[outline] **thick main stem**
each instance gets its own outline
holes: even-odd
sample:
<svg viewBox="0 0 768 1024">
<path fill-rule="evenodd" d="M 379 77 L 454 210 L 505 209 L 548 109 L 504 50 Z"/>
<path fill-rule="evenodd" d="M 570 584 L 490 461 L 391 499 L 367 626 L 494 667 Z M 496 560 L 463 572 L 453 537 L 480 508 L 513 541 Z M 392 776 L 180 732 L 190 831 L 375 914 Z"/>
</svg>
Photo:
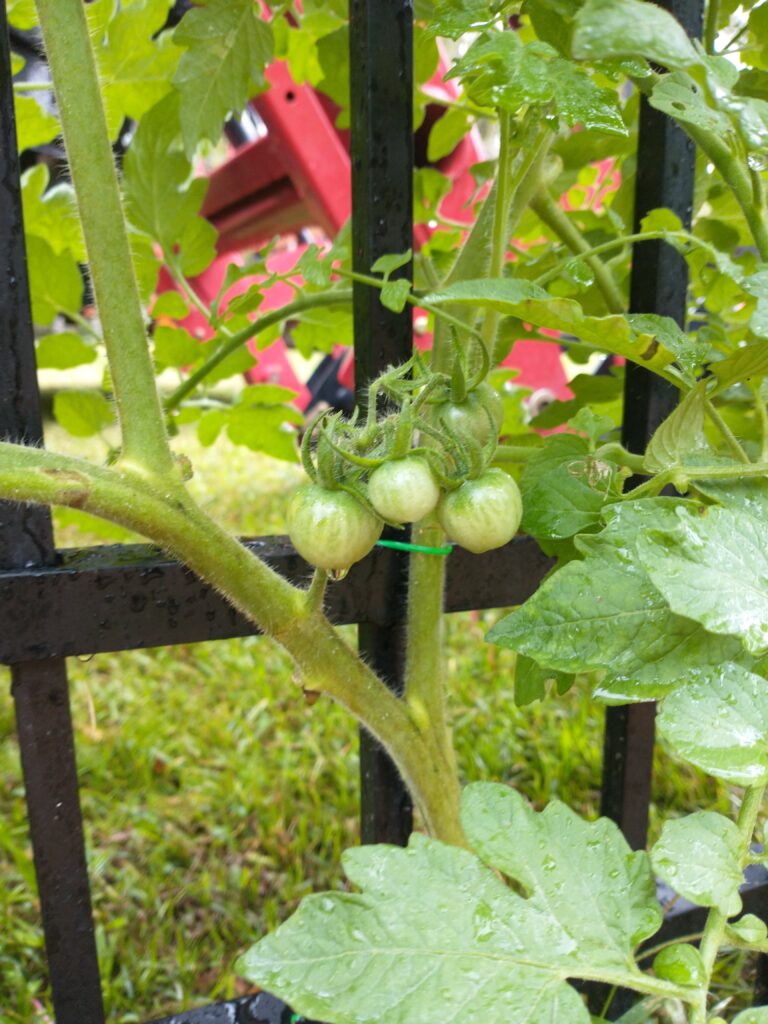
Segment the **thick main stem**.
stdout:
<svg viewBox="0 0 768 1024">
<path fill-rule="evenodd" d="M 59 110 L 63 133 L 83 230 L 93 288 L 101 321 L 122 435 L 124 461 L 144 472 L 180 481 L 166 437 L 148 346 L 142 310 L 132 261 L 95 60 L 82 0 L 35 0 Z"/>
<path fill-rule="evenodd" d="M 443 595 L 445 579 L 445 558 L 434 554 L 411 553 L 409 569 L 406 666 L 405 671 L 405 701 L 412 721 L 432 750 L 442 772 L 445 798 L 450 804 L 458 804 L 460 795 L 458 772 L 446 708 L 443 621 Z M 413 527 L 411 540 L 415 544 L 436 548 L 445 544 L 445 536 L 434 516 Z"/>
<path fill-rule="evenodd" d="M 705 982 L 702 986 L 702 997 L 692 1010 L 691 1024 L 706 1024 L 707 1014 L 706 1001 L 716 957 L 723 942 L 728 917 L 716 908 L 711 908 L 708 913 L 700 946 L 700 951 L 705 970 Z M 751 843 L 766 787 L 762 785 L 746 788 L 736 823 L 740 834 L 741 868 L 747 865 Z"/>
<path fill-rule="evenodd" d="M 307 602 L 307 593 L 291 585 L 213 521 L 182 492 L 172 488 L 161 490 L 136 471 L 99 468 L 83 461 L 32 448 L 0 442 L 0 498 L 50 505 L 57 504 L 78 508 L 120 524 L 152 539 L 225 595 L 230 602 L 293 656 L 302 675 L 305 689 L 325 693 L 351 711 L 387 749 L 402 774 L 432 835 L 460 846 L 464 841 L 459 820 L 458 790 L 445 785 L 442 753 L 430 735 L 423 735 L 413 722 L 405 703 L 397 698 L 342 640 L 325 617 Z"/>
</svg>

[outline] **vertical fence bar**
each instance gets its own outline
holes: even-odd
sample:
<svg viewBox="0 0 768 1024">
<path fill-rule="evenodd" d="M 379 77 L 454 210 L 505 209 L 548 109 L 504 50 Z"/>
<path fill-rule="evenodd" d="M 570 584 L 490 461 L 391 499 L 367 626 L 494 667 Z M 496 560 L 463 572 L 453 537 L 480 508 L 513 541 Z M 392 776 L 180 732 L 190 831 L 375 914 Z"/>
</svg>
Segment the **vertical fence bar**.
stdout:
<svg viewBox="0 0 768 1024">
<path fill-rule="evenodd" d="M 653 756 L 655 707 L 652 703 L 607 709 L 606 716 L 601 812 L 617 822 L 634 849 L 646 845 Z M 638 231 L 641 220 L 655 207 L 669 207 L 688 228 L 691 221 L 695 167 L 695 147 L 677 125 L 641 98 L 640 108 L 634 231 Z M 661 240 L 635 244 L 631 280 L 630 311 L 640 313 L 653 313 L 673 317 L 682 327 L 685 322 L 688 275 L 684 258 Z M 639 453 L 662 420 L 670 413 L 677 400 L 677 389 L 640 366 L 626 364 L 625 411 L 622 441 L 629 450 Z M 693 37 L 701 37 L 703 0 L 662 0 L 658 5 L 670 11 Z"/>
<path fill-rule="evenodd" d="M 368 273 L 375 260 L 383 254 L 404 252 L 412 247 L 413 101 L 413 0 L 350 0 L 350 61 L 353 267 L 358 272 Z M 354 285 L 355 373 L 358 402 L 364 404 L 364 391 L 371 379 L 390 365 L 405 362 L 412 352 L 412 318 L 409 306 L 400 315 L 382 307 L 375 289 Z M 411 800 L 389 758 L 364 730 L 361 734 L 361 833 L 363 842 L 405 843 L 412 828 Z M 395 691 L 402 688 L 405 635 L 403 622 L 386 629 L 363 623 L 359 628 L 360 652 Z M 391 601 L 404 608 L 405 558 L 392 555 Z M 398 273 L 410 276 L 410 265 Z"/>
<path fill-rule="evenodd" d="M 82 827 L 66 669 L 63 659 L 14 665 L 12 669 L 12 691 L 15 703 L 22 766 L 51 985 L 57 1024 L 101 1024 L 104 1019 Z M 16 139 L 6 5 L 0 1 L 0 283 L 0 437 L 37 444 L 43 440 L 36 373 L 22 217 L 20 177 Z M 56 559 L 49 511 L 0 502 L 0 566 L 6 569 L 48 564 Z"/>
</svg>

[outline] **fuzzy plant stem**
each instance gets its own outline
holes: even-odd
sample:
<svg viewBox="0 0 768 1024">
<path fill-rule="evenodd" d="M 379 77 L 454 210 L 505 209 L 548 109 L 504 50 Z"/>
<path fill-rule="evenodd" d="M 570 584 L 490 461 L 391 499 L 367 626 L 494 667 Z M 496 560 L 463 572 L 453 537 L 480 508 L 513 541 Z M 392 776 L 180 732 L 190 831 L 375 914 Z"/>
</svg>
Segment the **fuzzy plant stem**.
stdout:
<svg viewBox="0 0 768 1024">
<path fill-rule="evenodd" d="M 179 406 L 213 371 L 221 362 L 261 332 L 284 321 L 299 316 L 310 309 L 352 303 L 352 289 L 339 290 L 307 295 L 257 318 L 241 330 L 228 336 L 210 356 L 177 388 L 167 398 L 164 405 L 166 411 L 171 411 Z"/>
<path fill-rule="evenodd" d="M 405 701 L 412 721 L 430 747 L 435 750 L 442 772 L 446 796 L 452 803 L 460 800 L 460 787 L 453 743 L 446 710 L 443 614 L 443 598 L 447 558 L 432 554 L 412 553 L 410 557 L 407 622 L 407 648 L 405 674 Z M 411 539 L 412 543 L 438 549 L 445 544 L 445 535 L 433 515 L 413 527 Z"/>
<path fill-rule="evenodd" d="M 60 114 L 62 128 L 85 240 L 92 283 L 104 336 L 122 435 L 122 457 L 127 464 L 147 474 L 180 480 L 167 440 L 148 348 L 146 331 L 135 276 L 95 60 L 82 0 L 35 0 Z"/>
<path fill-rule="evenodd" d="M 510 237 L 522 215 L 534 196 L 540 191 L 544 182 L 542 175 L 548 152 L 555 136 L 547 126 L 542 127 L 529 146 L 523 145 L 516 155 L 513 151 L 513 127 L 511 115 L 502 110 L 499 115 L 500 135 L 500 146 L 496 184 L 496 198 L 494 212 L 491 255 L 489 274 L 491 279 L 502 278 L 507 255 Z M 482 330 L 483 342 L 492 361 L 500 315 L 497 310 L 488 310 L 485 316 Z"/>
<path fill-rule="evenodd" d="M 726 143 L 713 132 L 698 128 L 691 124 L 685 124 L 685 129 L 691 138 L 696 143 L 717 169 L 732 192 L 743 213 L 762 261 L 768 263 L 768 219 L 763 200 L 762 189 L 755 189 L 755 184 L 746 167 L 731 151 Z"/>
<path fill-rule="evenodd" d="M 626 311 L 626 303 L 610 270 L 599 257 L 590 252 L 590 246 L 576 226 L 548 191 L 537 194 L 532 203 L 532 208 L 546 226 L 550 228 L 575 255 L 581 256 L 592 272 L 610 313 L 621 314 Z"/>
<path fill-rule="evenodd" d="M 702 985 L 701 997 L 694 1005 L 691 1017 L 691 1024 L 706 1024 L 707 1016 L 707 998 L 716 957 L 723 943 L 728 916 L 713 907 L 708 913 L 700 946 L 700 951 L 705 970 L 705 981 Z M 765 791 L 765 785 L 746 788 L 736 823 L 739 831 L 741 852 L 741 866 L 745 867 L 749 860 L 750 847 Z"/>
<path fill-rule="evenodd" d="M 706 12 L 703 39 L 706 52 L 711 55 L 715 53 L 715 47 L 717 39 L 720 10 L 720 0 L 708 0 L 706 7 Z"/>
<path fill-rule="evenodd" d="M 0 496 L 4 499 L 77 508 L 119 524 L 152 539 L 221 592 L 240 611 L 287 650 L 295 660 L 304 690 L 324 693 L 348 709 L 376 736 L 397 764 L 431 834 L 447 842 L 464 845 L 459 816 L 458 792 L 444 782 L 444 756 L 430 735 L 423 735 L 414 723 L 403 700 L 398 699 L 342 640 L 308 593 L 291 585 L 219 526 L 174 486 L 165 488 L 128 467 L 109 469 L 43 450 L 0 442 Z"/>
</svg>

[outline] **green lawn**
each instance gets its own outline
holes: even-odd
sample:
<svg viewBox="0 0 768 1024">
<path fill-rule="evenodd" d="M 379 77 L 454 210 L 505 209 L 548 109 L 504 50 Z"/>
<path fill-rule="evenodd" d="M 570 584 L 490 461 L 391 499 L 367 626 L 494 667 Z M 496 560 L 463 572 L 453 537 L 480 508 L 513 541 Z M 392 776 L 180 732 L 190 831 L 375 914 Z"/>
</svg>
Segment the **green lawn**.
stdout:
<svg viewBox="0 0 768 1024">
<path fill-rule="evenodd" d="M 248 991 L 232 970 L 233 959 L 259 934 L 279 922 L 308 891 L 344 885 L 337 865 L 341 849 L 357 841 L 356 800 L 358 762 L 355 724 L 326 699 L 308 707 L 293 680 L 288 659 L 267 640 L 251 638 L 69 660 L 81 787 L 106 1002 L 110 1021 L 125 1024 Z M 462 770 L 468 780 L 495 779 L 513 783 L 539 805 L 557 796 L 590 816 L 597 812 L 603 711 L 577 689 L 564 697 L 518 710 L 512 701 L 513 655 L 483 643 L 483 634 L 499 612 L 449 616 L 447 642 L 456 741 Z M 5 696 L 0 705 L 0 1023 L 46 1022 L 47 986 L 11 703 Z M 282 531 L 285 492 L 299 479 L 297 470 L 225 445 L 207 452 L 185 442 L 199 473 L 194 485 L 225 521 L 244 535 Z M 706 805 L 728 810 L 726 789 L 672 762 L 659 751 L 652 816 L 654 833 L 663 815 Z M 108 538 L 71 514 L 59 517 L 59 544 L 98 543 Z"/>
</svg>

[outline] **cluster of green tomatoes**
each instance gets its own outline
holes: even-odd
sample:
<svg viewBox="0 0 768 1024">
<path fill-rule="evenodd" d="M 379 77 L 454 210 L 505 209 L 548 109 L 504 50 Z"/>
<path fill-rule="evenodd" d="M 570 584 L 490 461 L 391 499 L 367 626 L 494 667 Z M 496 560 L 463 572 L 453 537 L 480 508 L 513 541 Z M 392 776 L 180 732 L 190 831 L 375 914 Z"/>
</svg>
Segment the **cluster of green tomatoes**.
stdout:
<svg viewBox="0 0 768 1024">
<path fill-rule="evenodd" d="M 517 532 L 523 511 L 518 485 L 505 471 L 489 467 L 497 446 L 503 415 L 502 400 L 486 382 L 457 392 L 456 380 L 425 370 L 417 356 L 406 365 L 383 374 L 369 388 L 367 420 L 359 425 L 357 413 L 347 421 L 338 414 L 323 413 L 308 427 L 302 447 L 302 461 L 312 482 L 296 489 L 288 510 L 289 535 L 298 553 L 313 566 L 340 575 L 371 551 L 386 524 L 399 528 L 434 515 L 450 541 L 476 554 L 505 545 Z M 385 415 L 378 415 L 379 405 L 384 406 Z"/>
</svg>

